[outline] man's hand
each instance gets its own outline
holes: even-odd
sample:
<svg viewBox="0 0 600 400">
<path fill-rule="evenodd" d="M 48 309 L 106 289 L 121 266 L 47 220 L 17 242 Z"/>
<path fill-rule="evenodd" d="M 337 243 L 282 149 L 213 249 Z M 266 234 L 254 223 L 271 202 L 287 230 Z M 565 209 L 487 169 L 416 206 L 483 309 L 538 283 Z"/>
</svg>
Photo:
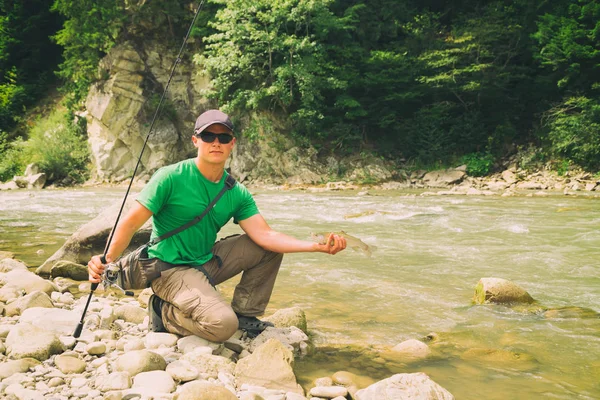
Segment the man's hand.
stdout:
<svg viewBox="0 0 600 400">
<path fill-rule="evenodd" d="M 345 249 L 347 244 L 345 238 L 336 234 L 332 233 L 327 237 L 325 244 L 317 244 L 317 250 L 321 252 L 327 253 L 333 255 Z"/>
<path fill-rule="evenodd" d="M 100 283 L 102 280 L 101 276 L 104 272 L 105 268 L 100 259 L 100 256 L 97 255 L 92 257 L 88 263 L 88 267 L 89 281 L 93 283 Z"/>
</svg>

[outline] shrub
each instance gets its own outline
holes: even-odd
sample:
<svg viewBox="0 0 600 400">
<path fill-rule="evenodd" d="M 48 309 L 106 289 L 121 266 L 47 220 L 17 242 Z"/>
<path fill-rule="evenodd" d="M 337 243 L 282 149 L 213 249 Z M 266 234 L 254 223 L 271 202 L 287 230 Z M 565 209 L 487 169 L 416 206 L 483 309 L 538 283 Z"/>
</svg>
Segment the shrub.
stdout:
<svg viewBox="0 0 600 400">
<path fill-rule="evenodd" d="M 88 177 L 88 169 L 89 151 L 83 128 L 72 122 L 70 115 L 55 110 L 47 119 L 38 120 L 32 129 L 28 141 L 23 144 L 23 154 L 28 163 L 35 163 L 39 166 L 41 171 L 47 174 L 49 183 L 56 182 L 69 184 L 82 182 Z"/>
<path fill-rule="evenodd" d="M 9 143 L 8 136 L 5 132 L 0 131 L 0 183 L 11 179 L 15 175 L 20 174 L 24 168 L 24 161 L 21 149 L 22 143 L 21 139 L 10 142 Z"/>
<path fill-rule="evenodd" d="M 467 173 L 472 176 L 484 176 L 489 174 L 491 170 L 494 160 L 493 156 L 488 153 L 483 153 L 471 153 L 466 155 L 462 157 L 461 162 L 467 166 Z"/>
</svg>

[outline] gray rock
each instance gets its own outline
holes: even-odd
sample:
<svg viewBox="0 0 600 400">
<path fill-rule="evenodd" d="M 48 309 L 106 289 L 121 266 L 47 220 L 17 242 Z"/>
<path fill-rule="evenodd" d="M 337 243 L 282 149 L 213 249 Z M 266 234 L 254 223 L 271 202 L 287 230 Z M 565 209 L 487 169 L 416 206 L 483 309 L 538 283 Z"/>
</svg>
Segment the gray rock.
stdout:
<svg viewBox="0 0 600 400">
<path fill-rule="evenodd" d="M 238 361 L 235 370 L 236 383 L 238 388 L 245 384 L 262 386 L 266 388 L 277 389 L 304 394 L 302 387 L 296 382 L 296 378 L 293 371 L 294 358 L 292 352 L 284 345 L 276 339 L 271 339 L 259 347 L 250 355 Z"/>
<path fill-rule="evenodd" d="M 465 171 L 459 171 L 452 169 L 447 170 L 443 170 L 433 171 L 429 172 L 423 176 L 423 180 L 428 186 L 433 187 L 446 187 L 450 185 L 456 184 L 463 180 L 466 175 Z"/>
<path fill-rule="evenodd" d="M 257 347 L 261 346 L 269 340 L 272 339 L 276 339 L 297 354 L 305 355 L 308 347 L 308 336 L 299 329 L 294 326 L 287 328 L 268 328 L 253 340 L 249 349 L 253 353 Z"/>
<path fill-rule="evenodd" d="M 397 374 L 391 377 L 378 382 L 364 389 L 357 391 L 355 395 L 356 400 L 394 400 L 398 399 L 415 400 L 453 400 L 455 396 L 429 378 L 425 373 Z"/>
<path fill-rule="evenodd" d="M 157 370 L 165 370 L 166 366 L 166 363 L 163 357 L 153 352 L 146 350 L 139 350 L 135 351 L 131 351 L 124 354 L 117 358 L 115 367 L 117 371 L 121 371 L 128 372 L 130 376 L 134 376 L 142 372 Z"/>
<path fill-rule="evenodd" d="M 6 340 L 7 353 L 10 357 L 15 359 L 28 358 L 33 358 L 42 361 L 47 360 L 51 355 L 61 353 L 63 349 L 62 345 L 56 334 L 30 324 L 20 323 L 10 331 Z"/>
<path fill-rule="evenodd" d="M 20 315 L 26 310 L 30 308 L 53 308 L 54 306 L 53 302 L 47 294 L 39 291 L 35 291 L 23 297 L 17 299 L 5 307 L 5 315 L 9 316 Z"/>
</svg>

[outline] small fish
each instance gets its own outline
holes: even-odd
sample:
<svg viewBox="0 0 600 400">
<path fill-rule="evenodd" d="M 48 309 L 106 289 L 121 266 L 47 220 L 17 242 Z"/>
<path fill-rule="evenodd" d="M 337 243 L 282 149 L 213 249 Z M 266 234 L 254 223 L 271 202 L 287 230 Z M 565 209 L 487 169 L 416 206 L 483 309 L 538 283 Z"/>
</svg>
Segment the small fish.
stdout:
<svg viewBox="0 0 600 400">
<path fill-rule="evenodd" d="M 328 236 L 332 233 L 345 238 L 347 243 L 347 246 L 351 248 L 356 251 L 361 252 L 367 256 L 371 258 L 372 252 L 377 248 L 374 246 L 370 246 L 368 245 L 358 238 L 350 235 L 343 231 L 337 232 L 331 232 L 311 233 L 311 239 L 316 242 L 320 244 L 325 244 Z"/>
</svg>

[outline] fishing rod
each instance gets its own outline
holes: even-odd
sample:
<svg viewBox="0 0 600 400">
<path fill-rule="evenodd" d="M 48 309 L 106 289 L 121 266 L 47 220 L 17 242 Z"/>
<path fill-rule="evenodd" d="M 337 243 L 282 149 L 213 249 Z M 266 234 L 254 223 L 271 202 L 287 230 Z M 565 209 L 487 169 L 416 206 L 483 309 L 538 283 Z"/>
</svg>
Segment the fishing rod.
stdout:
<svg viewBox="0 0 600 400">
<path fill-rule="evenodd" d="M 168 80 L 156 109 L 150 126 L 131 178 L 125 194 L 118 214 L 106 244 L 103 254 L 100 259 L 102 264 L 107 264 L 106 256 L 116 230 L 119 220 L 121 216 L 128 196 L 138 169 L 141 163 L 142 156 L 152 132 L 154 125 L 160 114 L 162 104 L 165 98 L 170 84 L 177 66 L 181 62 L 181 58 L 195 22 L 206 0 L 201 0 L 186 34 L 176 59 L 173 64 Z M 73 335 L 74 338 L 79 338 L 82 332 L 84 323 L 85 316 L 94 292 L 100 283 L 92 283 L 90 292 L 87 300 L 79 323 Z"/>
</svg>

